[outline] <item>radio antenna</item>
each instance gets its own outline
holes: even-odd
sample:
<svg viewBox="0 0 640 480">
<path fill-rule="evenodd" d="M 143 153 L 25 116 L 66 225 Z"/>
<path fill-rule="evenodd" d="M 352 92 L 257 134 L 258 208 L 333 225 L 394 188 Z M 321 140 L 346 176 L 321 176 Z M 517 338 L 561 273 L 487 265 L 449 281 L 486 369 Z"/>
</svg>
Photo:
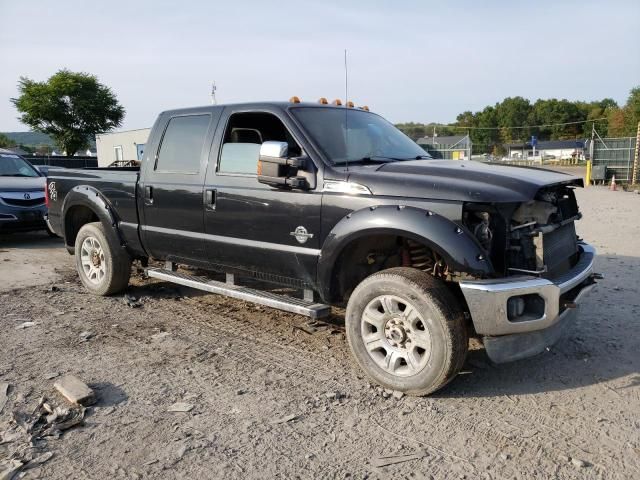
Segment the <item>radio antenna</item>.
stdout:
<svg viewBox="0 0 640 480">
<path fill-rule="evenodd" d="M 211 102 L 213 105 L 217 105 L 216 92 L 217 89 L 215 81 L 213 81 L 211 85 Z"/>
<path fill-rule="evenodd" d="M 347 55 L 347 51 L 345 48 L 344 53 L 344 64 L 345 86 L 345 106 L 344 104 L 345 112 L 345 137 L 346 171 L 349 171 L 349 158 L 348 128 L 348 72 Z"/>
</svg>

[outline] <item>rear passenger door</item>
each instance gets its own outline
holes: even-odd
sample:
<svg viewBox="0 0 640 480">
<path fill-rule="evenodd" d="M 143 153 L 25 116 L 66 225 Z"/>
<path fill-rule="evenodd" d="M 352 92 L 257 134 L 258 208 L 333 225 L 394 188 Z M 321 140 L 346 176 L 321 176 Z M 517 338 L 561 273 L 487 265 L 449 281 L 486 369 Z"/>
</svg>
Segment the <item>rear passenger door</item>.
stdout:
<svg viewBox="0 0 640 480">
<path fill-rule="evenodd" d="M 201 260 L 204 254 L 203 187 L 208 153 L 220 114 L 221 109 L 215 108 L 210 111 L 199 111 L 191 113 L 167 114 L 158 120 L 159 128 L 153 127 L 157 134 L 145 155 L 144 170 L 138 193 L 141 198 L 143 217 L 141 231 L 146 250 L 152 257 L 177 261 Z"/>
</svg>

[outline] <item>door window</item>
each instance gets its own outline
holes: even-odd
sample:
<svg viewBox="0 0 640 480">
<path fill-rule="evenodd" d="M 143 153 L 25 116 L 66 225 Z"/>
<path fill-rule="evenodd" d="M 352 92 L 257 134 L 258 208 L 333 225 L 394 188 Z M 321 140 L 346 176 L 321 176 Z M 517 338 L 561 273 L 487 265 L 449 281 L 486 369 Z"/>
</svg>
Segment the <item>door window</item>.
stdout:
<svg viewBox="0 0 640 480">
<path fill-rule="evenodd" d="M 258 112 L 237 113 L 230 116 L 223 139 L 218 171 L 222 173 L 256 175 L 259 153 L 261 144 L 266 141 L 280 141 L 289 143 L 289 156 L 301 156 L 301 149 L 297 144 L 282 122 L 273 114 Z"/>
<path fill-rule="evenodd" d="M 173 172 L 187 174 L 195 174 L 199 173 L 201 157 L 210 119 L 210 115 L 190 115 L 171 118 L 165 131 L 159 150 L 155 168 L 159 172 Z"/>
</svg>

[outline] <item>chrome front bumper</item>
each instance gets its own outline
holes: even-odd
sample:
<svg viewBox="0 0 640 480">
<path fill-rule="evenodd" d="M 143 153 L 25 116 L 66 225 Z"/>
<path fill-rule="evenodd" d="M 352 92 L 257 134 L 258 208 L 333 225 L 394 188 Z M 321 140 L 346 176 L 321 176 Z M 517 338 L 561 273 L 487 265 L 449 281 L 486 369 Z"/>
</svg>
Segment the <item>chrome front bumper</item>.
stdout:
<svg viewBox="0 0 640 480">
<path fill-rule="evenodd" d="M 489 358 L 498 363 L 525 358 L 539 353 L 559 339 L 566 325 L 576 316 L 578 303 L 595 284 L 593 280 L 593 265 L 596 253 L 594 248 L 587 244 L 581 243 L 579 247 L 581 251 L 578 263 L 569 271 L 557 278 L 549 279 L 527 276 L 510 277 L 505 279 L 497 279 L 459 282 L 466 300 L 476 332 L 482 336 Z M 507 312 L 507 303 L 510 298 L 530 294 L 539 295 L 544 301 L 544 308 L 537 317 L 514 321 L 509 320 Z M 561 296 L 575 289 L 568 297 L 561 300 Z"/>
</svg>

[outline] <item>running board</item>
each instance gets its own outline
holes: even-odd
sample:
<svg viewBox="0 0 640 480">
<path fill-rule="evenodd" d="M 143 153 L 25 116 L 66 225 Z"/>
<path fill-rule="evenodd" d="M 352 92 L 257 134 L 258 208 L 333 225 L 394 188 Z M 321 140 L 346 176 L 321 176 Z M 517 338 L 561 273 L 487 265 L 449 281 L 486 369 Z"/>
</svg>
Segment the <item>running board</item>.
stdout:
<svg viewBox="0 0 640 480">
<path fill-rule="evenodd" d="M 146 272 L 148 276 L 185 286 L 205 291 L 286 311 L 306 316 L 315 319 L 328 316 L 331 312 L 331 307 L 327 305 L 253 289 L 200 277 L 192 276 L 161 268 L 147 268 Z"/>
</svg>

